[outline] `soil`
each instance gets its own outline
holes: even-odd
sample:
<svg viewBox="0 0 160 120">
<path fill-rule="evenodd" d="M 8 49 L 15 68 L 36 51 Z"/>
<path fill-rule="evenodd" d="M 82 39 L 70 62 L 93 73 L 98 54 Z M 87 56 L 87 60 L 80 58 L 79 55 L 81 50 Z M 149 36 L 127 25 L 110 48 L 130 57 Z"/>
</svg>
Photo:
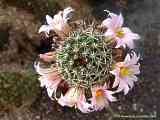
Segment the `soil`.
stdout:
<svg viewBox="0 0 160 120">
<path fill-rule="evenodd" d="M 160 83 L 160 27 L 160 10 L 159 12 L 160 4 L 159 0 L 115 0 L 100 0 L 98 1 L 94 0 L 87 2 L 92 9 L 93 7 L 92 14 L 98 19 L 104 19 L 105 15 L 104 9 L 107 9 L 117 13 L 122 12 L 125 17 L 125 25 L 129 26 L 133 31 L 135 31 L 141 35 L 141 40 L 135 44 L 137 44 L 136 51 L 140 52 L 141 56 L 141 73 L 139 76 L 139 81 L 135 83 L 134 88 L 126 96 L 122 95 L 118 95 L 119 102 L 111 103 L 111 109 L 105 109 L 105 110 L 88 114 L 84 114 L 78 111 L 71 108 L 66 107 L 62 107 L 55 102 L 50 100 L 47 95 L 45 89 L 41 89 L 41 93 L 37 97 L 36 99 L 29 108 L 23 107 L 20 109 L 11 112 L 7 111 L 0 114 L 0 120 L 65 120 L 82 120 L 80 119 L 87 120 L 137 120 L 135 119 L 142 120 L 160 120 L 160 102 L 159 104 L 160 98 L 160 91 L 159 87 Z M 38 51 L 35 50 L 34 56 Z M 36 42 L 36 49 L 38 45 Z M 29 60 L 27 61 L 32 61 L 33 59 Z"/>
</svg>

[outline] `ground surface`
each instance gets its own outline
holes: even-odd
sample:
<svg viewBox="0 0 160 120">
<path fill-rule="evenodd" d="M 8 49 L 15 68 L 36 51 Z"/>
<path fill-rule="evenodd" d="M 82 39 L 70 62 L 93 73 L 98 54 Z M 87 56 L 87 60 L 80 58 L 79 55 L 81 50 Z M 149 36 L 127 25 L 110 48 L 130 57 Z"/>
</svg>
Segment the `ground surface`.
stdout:
<svg viewBox="0 0 160 120">
<path fill-rule="evenodd" d="M 29 109 L 23 108 L 18 111 L 11 112 L 10 114 L 6 112 L 5 114 L 0 114 L 0 120 L 65 120 L 82 120 L 80 119 L 87 120 L 137 120 L 135 119 L 142 120 L 160 120 L 160 91 L 159 87 L 160 83 L 160 41 L 160 10 L 159 12 L 160 4 L 160 0 L 132 0 L 127 4 L 127 8 L 121 9 L 123 14 L 126 16 L 126 24 L 134 31 L 135 31 L 141 35 L 141 40 L 138 44 L 139 48 L 137 48 L 141 53 L 142 57 L 141 62 L 141 70 L 142 72 L 140 76 L 138 81 L 133 89 L 128 95 L 124 96 L 119 95 L 119 101 L 110 105 L 115 114 L 119 114 L 116 116 L 112 116 L 110 111 L 105 110 L 89 114 L 83 114 L 78 111 L 68 108 L 63 108 L 55 102 L 50 100 L 47 96 L 45 90 L 42 89 L 42 92 L 37 97 L 35 101 L 34 101 Z M 93 12 L 94 16 L 97 12 L 99 18 L 105 17 L 98 11 L 102 11 L 107 8 L 111 10 L 115 7 L 113 6 L 109 0 L 105 2 L 105 0 L 100 0 L 98 3 L 94 2 L 92 4 Z M 115 13 L 119 11 L 118 7 L 117 9 L 114 9 Z M 121 115 L 121 119 L 118 115 Z M 123 118 L 129 116 L 129 118 Z M 139 118 L 141 117 L 147 117 L 145 118 Z M 150 118 L 154 116 L 156 118 Z"/>
</svg>

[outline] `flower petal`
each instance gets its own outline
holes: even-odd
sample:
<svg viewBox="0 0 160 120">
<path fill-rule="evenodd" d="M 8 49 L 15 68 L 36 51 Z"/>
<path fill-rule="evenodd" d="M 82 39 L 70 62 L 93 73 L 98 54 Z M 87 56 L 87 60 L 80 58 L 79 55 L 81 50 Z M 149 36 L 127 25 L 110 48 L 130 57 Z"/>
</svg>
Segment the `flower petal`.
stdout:
<svg viewBox="0 0 160 120">
<path fill-rule="evenodd" d="M 60 95 L 62 96 L 58 99 L 58 103 L 63 106 L 67 106 L 71 107 L 75 106 L 75 102 L 70 99 L 67 98 L 67 96 Z"/>
<path fill-rule="evenodd" d="M 94 111 L 93 107 L 94 106 L 84 101 L 80 101 L 79 103 L 78 101 L 77 107 L 81 112 L 86 113 L 93 112 Z"/>
<path fill-rule="evenodd" d="M 116 97 L 115 97 L 111 95 L 115 93 L 115 92 L 107 90 L 105 90 L 105 96 L 107 96 L 107 99 L 111 102 L 117 101 Z"/>
<path fill-rule="evenodd" d="M 53 80 L 55 81 L 51 83 L 53 84 L 49 87 L 47 89 L 48 96 L 52 99 L 52 95 L 57 93 L 56 92 L 56 91 L 60 82 L 62 81 L 60 80 Z M 56 98 L 56 97 L 55 96 L 55 98 Z"/>
<path fill-rule="evenodd" d="M 119 14 L 121 15 L 117 15 L 113 13 L 109 13 L 109 15 L 111 18 L 112 19 L 107 21 L 111 23 L 108 23 L 107 27 L 108 26 L 107 28 L 112 29 L 116 29 L 122 27 L 123 23 L 123 17 L 121 13 Z"/>
<path fill-rule="evenodd" d="M 131 79 L 136 82 L 137 80 L 138 82 L 138 78 L 134 75 L 131 75 L 130 78 Z"/>
<path fill-rule="evenodd" d="M 113 84 L 113 88 L 117 87 L 119 84 L 119 80 L 117 79 L 115 79 Z"/>
<path fill-rule="evenodd" d="M 104 36 L 108 37 L 106 36 L 110 37 L 110 36 L 114 38 L 114 32 L 110 29 L 108 29 L 104 34 Z"/>
<path fill-rule="evenodd" d="M 75 10 L 73 8 L 69 7 L 68 7 L 64 9 L 63 12 L 63 19 L 65 23 L 69 20 L 71 16 L 70 17 L 71 13 Z"/>
<path fill-rule="evenodd" d="M 111 18 L 106 18 L 104 21 L 103 19 L 102 26 L 108 28 L 112 28 L 111 24 L 110 26 L 111 22 Z"/>
<path fill-rule="evenodd" d="M 136 65 L 130 65 L 130 72 L 133 74 L 137 74 L 135 75 L 140 74 L 140 68 L 139 70 L 140 64 Z"/>
<path fill-rule="evenodd" d="M 42 25 L 39 29 L 38 33 L 44 32 L 48 34 L 49 34 L 49 29 L 50 29 L 48 25 Z"/>
<path fill-rule="evenodd" d="M 116 15 L 112 13 L 110 13 L 111 18 L 114 19 L 114 23 L 112 24 L 114 24 L 114 28 L 117 28 L 122 27 L 123 23 L 124 19 L 123 21 L 123 17 L 121 13 L 119 14 L 121 15 Z"/>
<path fill-rule="evenodd" d="M 51 16 L 47 15 L 46 16 L 46 20 L 48 25 L 51 25 L 53 22 L 53 18 Z"/>
<path fill-rule="evenodd" d="M 36 71 L 39 75 L 46 75 L 56 70 L 57 69 L 52 67 L 48 68 L 42 68 L 41 66 L 41 62 L 35 62 L 34 65 L 34 67 Z"/>
</svg>

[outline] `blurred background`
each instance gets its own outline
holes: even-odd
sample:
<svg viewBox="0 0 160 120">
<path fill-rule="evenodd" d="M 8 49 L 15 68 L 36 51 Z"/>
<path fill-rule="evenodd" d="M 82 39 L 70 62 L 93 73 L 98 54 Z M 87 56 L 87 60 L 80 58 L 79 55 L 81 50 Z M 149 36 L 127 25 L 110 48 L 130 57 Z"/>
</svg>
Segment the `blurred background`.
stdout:
<svg viewBox="0 0 160 120">
<path fill-rule="evenodd" d="M 160 0 L 0 0 L 0 120 L 72 120 L 112 120 L 132 120 L 137 118 L 127 118 L 114 117 L 109 110 L 87 114 L 83 114 L 76 110 L 58 105 L 55 101 L 50 100 L 47 95 L 45 89 L 40 88 L 36 73 L 33 67 L 33 63 L 36 59 L 38 54 L 46 44 L 42 42 L 41 38 L 37 32 L 40 26 L 45 23 L 45 14 L 53 15 L 58 11 L 63 9 L 71 5 L 76 11 L 77 18 L 82 18 L 86 15 L 91 15 L 98 21 L 104 19 L 107 15 L 103 10 L 107 9 L 118 14 L 121 12 L 125 19 L 125 25 L 130 27 L 135 32 L 141 35 L 140 42 L 137 43 L 137 48 L 136 48 L 141 55 L 141 75 L 139 76 L 139 80 L 131 92 L 125 96 L 121 95 L 119 97 L 119 101 L 111 104 L 112 111 L 116 114 L 125 115 L 145 115 L 149 117 L 154 114 L 154 118 L 138 118 L 140 120 L 159 120 L 160 107 L 158 107 L 160 99 L 160 91 L 159 87 L 160 81 L 160 19 Z"/>
</svg>

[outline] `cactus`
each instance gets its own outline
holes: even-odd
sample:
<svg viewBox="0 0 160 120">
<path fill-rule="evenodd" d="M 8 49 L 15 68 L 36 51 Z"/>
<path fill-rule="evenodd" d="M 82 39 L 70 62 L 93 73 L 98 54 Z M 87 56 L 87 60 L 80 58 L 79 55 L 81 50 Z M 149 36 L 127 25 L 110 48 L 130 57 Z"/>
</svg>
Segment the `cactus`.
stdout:
<svg viewBox="0 0 160 120">
<path fill-rule="evenodd" d="M 140 57 L 135 54 L 134 50 L 127 54 L 128 50 L 124 48 L 134 49 L 134 40 L 137 40 L 141 37 L 137 34 L 132 32 L 129 28 L 123 27 L 123 22 L 124 20 L 122 14 L 117 15 L 108 11 L 109 14 L 107 18 L 100 24 L 95 21 L 91 20 L 79 20 L 74 23 L 69 21 L 69 14 L 74 11 L 71 7 L 68 7 L 54 15 L 54 17 L 46 16 L 47 25 L 42 25 L 39 30 L 40 33 L 44 33 L 46 37 L 52 36 L 54 40 L 54 34 L 50 31 L 54 31 L 60 37 L 62 42 L 58 46 L 53 53 L 52 51 L 39 55 L 40 60 L 36 61 L 35 66 L 36 71 L 40 75 L 39 79 L 42 87 L 45 87 L 49 96 L 51 99 L 55 98 L 60 105 L 78 108 L 81 112 L 85 113 L 102 110 L 103 108 L 107 108 L 109 106 L 109 102 L 113 102 L 117 100 L 112 94 L 123 91 L 125 96 L 134 85 L 134 83 L 137 79 L 136 75 L 140 73 L 139 66 L 138 62 Z M 41 60 L 48 63 L 50 67 L 44 67 Z M 56 18 L 60 18 L 59 20 Z"/>
<path fill-rule="evenodd" d="M 86 88 L 90 88 L 93 85 L 99 83 L 104 83 L 104 81 L 106 81 L 109 76 L 109 71 L 111 70 L 112 60 L 112 49 L 104 40 L 103 36 L 101 36 L 95 33 L 79 32 L 73 32 L 67 39 L 64 44 L 62 49 L 60 49 L 57 53 L 57 63 L 59 70 L 62 75 L 63 79 L 64 79 L 72 86 L 76 86 L 78 85 Z"/>
<path fill-rule="evenodd" d="M 12 107 L 19 107 L 25 104 L 28 104 L 28 102 L 34 100 L 34 99 L 39 91 L 39 85 L 35 75 L 34 74 L 29 72 L 21 73 L 15 72 L 11 73 L 7 72 L 3 72 L 1 73 L 0 74 L 0 111 L 4 109 L 12 109 Z"/>
</svg>

